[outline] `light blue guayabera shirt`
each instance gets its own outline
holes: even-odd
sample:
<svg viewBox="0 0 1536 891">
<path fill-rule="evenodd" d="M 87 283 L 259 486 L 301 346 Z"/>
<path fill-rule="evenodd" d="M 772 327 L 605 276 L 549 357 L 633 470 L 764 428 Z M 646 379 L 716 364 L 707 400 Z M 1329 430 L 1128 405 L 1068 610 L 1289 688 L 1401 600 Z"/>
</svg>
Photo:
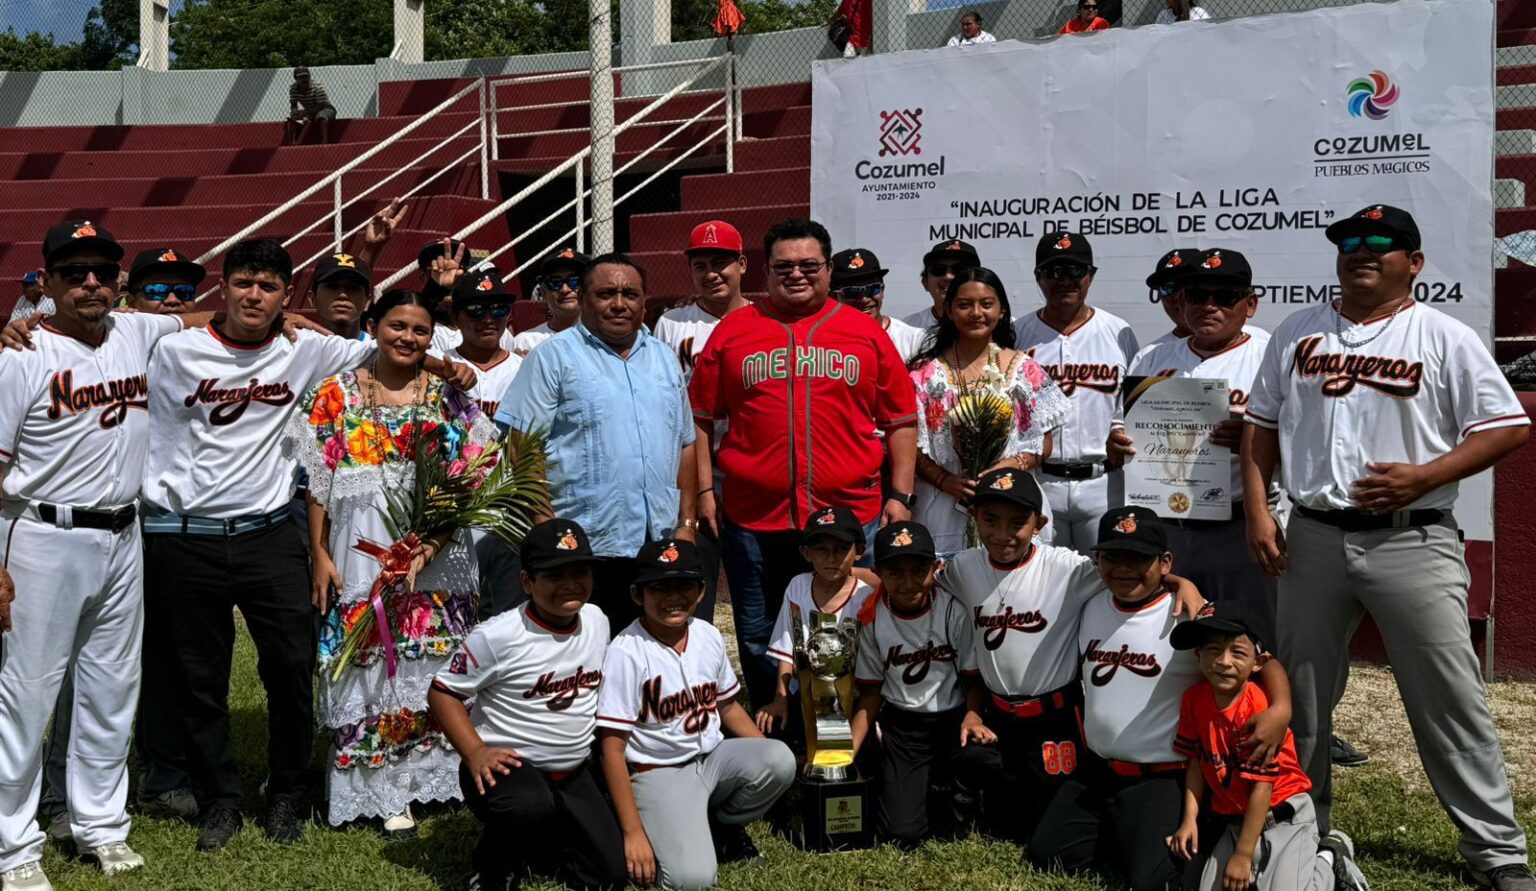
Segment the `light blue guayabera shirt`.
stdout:
<svg viewBox="0 0 1536 891">
<path fill-rule="evenodd" d="M 641 329 L 626 361 L 580 322 L 553 336 L 528 355 L 502 400 L 494 421 L 518 429 L 542 429 L 548 433 L 550 461 L 549 474 L 555 515 L 578 522 L 588 533 L 595 555 L 633 557 L 645 540 L 670 536 L 678 520 L 680 450 L 694 441 L 694 428 L 679 362 L 666 345 Z"/>
</svg>

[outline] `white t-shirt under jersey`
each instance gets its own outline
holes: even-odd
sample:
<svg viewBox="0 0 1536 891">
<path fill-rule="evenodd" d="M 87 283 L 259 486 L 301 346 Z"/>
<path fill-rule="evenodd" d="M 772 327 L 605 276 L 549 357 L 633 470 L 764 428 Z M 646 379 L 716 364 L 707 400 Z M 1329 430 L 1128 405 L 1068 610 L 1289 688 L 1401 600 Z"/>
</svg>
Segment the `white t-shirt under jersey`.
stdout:
<svg viewBox="0 0 1536 891">
<path fill-rule="evenodd" d="M 178 315 L 112 313 L 106 318 L 107 334 L 99 346 L 94 348 L 45 324 L 33 332 L 33 350 L 6 350 L 0 354 L 0 464 L 4 464 L 3 496 L 90 509 L 115 508 L 135 503 L 139 496 L 150 435 L 148 368 L 151 349 L 160 338 L 182 330 Z"/>
<path fill-rule="evenodd" d="M 810 630 L 809 615 L 811 611 L 820 611 L 814 600 L 811 584 L 814 573 L 802 573 L 792 579 L 786 589 L 781 607 L 775 622 L 767 651 L 770 656 L 781 661 L 794 663 L 794 639 L 791 604 L 800 607 L 802 628 Z M 839 618 L 856 619 L 865 602 L 875 591 L 870 586 L 855 580 L 855 588 L 847 600 L 834 614 Z"/>
<path fill-rule="evenodd" d="M 927 329 L 917 327 L 903 320 L 892 317 L 884 317 L 884 326 L 887 333 L 895 344 L 904 362 L 909 362 L 921 349 L 927 335 Z"/>
<path fill-rule="evenodd" d="M 1183 693 L 1202 679 L 1199 664 L 1193 652 L 1174 650 L 1169 639 L 1173 628 L 1181 621 L 1172 615 L 1176 598 L 1169 592 L 1135 610 L 1126 609 L 1105 589 L 1084 607 L 1078 636 L 1085 699 L 1084 726 L 1087 745 L 1103 758 L 1142 764 L 1154 764 L 1185 760 L 1172 750 Z"/>
<path fill-rule="evenodd" d="M 915 616 L 898 613 L 883 593 L 868 598 L 861 620 L 857 649 L 856 681 L 862 685 L 879 685 L 883 701 L 906 711 L 933 713 L 955 709 L 966 703 L 960 675 L 976 671 L 969 611 L 946 592 L 936 590 L 929 605 Z"/>
<path fill-rule="evenodd" d="M 541 622 L 526 602 L 513 611 L 478 624 L 436 676 L 434 686 L 461 699 L 475 698 L 470 719 L 485 744 L 515 750 L 526 763 L 545 771 L 572 770 L 588 759 L 593 743 L 598 700 L 609 633 L 608 620 L 597 606 L 588 603 L 581 608 L 573 628 L 561 632 Z"/>
<path fill-rule="evenodd" d="M 935 325 L 937 321 L 934 316 L 931 302 L 928 302 L 924 307 L 901 318 L 901 321 L 910 326 L 926 332 L 927 329 Z M 931 301 L 930 297 L 925 293 L 923 299 Z"/>
<path fill-rule="evenodd" d="M 992 563 L 984 547 L 966 550 L 952 558 L 939 575 L 938 587 L 954 596 L 969 612 L 973 628 L 973 649 L 976 665 L 988 689 L 997 695 L 1012 698 L 1041 696 L 1072 683 L 1077 675 L 1078 634 L 1083 606 L 1104 588 L 1092 559 L 1067 548 L 1036 544 L 1029 557 L 1016 567 L 1000 567 Z"/>
<path fill-rule="evenodd" d="M 287 423 L 302 394 L 326 378 L 361 366 L 375 353 L 376 343 L 300 330 L 294 342 L 279 334 L 253 345 L 230 342 L 212 328 L 196 328 L 162 338 L 154 351 L 149 365 L 151 434 L 143 490 L 146 502 L 174 514 L 221 519 L 267 514 L 287 507 L 294 493 L 297 459 L 280 445 Z"/>
<path fill-rule="evenodd" d="M 550 329 L 548 322 L 544 322 L 534 327 L 513 335 L 510 330 L 503 334 L 501 346 L 519 356 L 524 357 L 536 347 L 557 333 Z"/>
<path fill-rule="evenodd" d="M 1136 337 L 1125 321 L 1099 308 L 1094 308 L 1088 320 L 1062 333 L 1044 321 L 1040 311 L 1025 315 L 1015 326 L 1017 347 L 1040 363 L 1071 400 L 1072 408 L 1053 438 L 1051 463 L 1100 462 L 1106 458 L 1105 441 L 1119 405 L 1120 388 L 1132 358 L 1138 353 Z"/>
<path fill-rule="evenodd" d="M 602 727 L 629 733 L 625 759 L 636 764 L 674 765 L 713 751 L 724 740 L 718 707 L 738 693 L 739 684 L 720 633 L 709 623 L 690 618 L 683 652 L 657 641 L 636 619 L 610 643 L 604 665 L 604 678 L 599 698 L 597 724 Z"/>
<path fill-rule="evenodd" d="M 487 418 L 493 418 L 499 407 L 500 401 L 522 364 L 522 358 L 510 351 L 501 359 L 484 366 L 463 357 L 457 347 L 444 353 L 446 358 L 467 364 L 475 371 L 477 383 L 468 393 L 475 400 Z"/>
<path fill-rule="evenodd" d="M 712 314 L 696 302 L 688 305 L 670 310 L 659 317 L 654 327 L 653 336 L 665 343 L 677 358 L 684 374 L 685 382 L 691 380 L 696 357 L 701 353 L 711 334 L 722 318 Z"/>
<path fill-rule="evenodd" d="M 1448 453 L 1470 433 L 1531 423 L 1520 402 L 1478 335 L 1465 324 L 1429 306 L 1411 305 L 1392 318 L 1365 324 L 1352 324 L 1327 303 L 1299 310 L 1283 321 L 1273 333 L 1251 393 L 1246 418 L 1251 423 L 1279 431 L 1282 486 L 1296 503 L 1317 510 L 1356 509 L 1349 492 L 1354 481 L 1370 474 L 1365 465 L 1374 461 L 1424 464 Z M 1459 489 L 1454 481 L 1422 495 L 1407 509 L 1450 509 Z"/>
</svg>

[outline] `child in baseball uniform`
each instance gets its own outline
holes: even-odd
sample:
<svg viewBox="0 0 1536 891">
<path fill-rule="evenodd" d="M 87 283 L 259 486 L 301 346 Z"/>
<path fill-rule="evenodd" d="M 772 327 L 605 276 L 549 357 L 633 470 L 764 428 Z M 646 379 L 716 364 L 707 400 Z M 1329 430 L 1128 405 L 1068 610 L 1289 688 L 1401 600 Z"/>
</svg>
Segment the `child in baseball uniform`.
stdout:
<svg viewBox="0 0 1536 891">
<path fill-rule="evenodd" d="M 1365 891 L 1369 886 L 1354 862 L 1352 841 L 1337 830 L 1320 841 L 1309 779 L 1298 763 L 1293 737 L 1288 731 L 1276 758 L 1260 768 L 1246 764 L 1240 749 L 1240 729 L 1254 715 L 1268 707 L 1268 697 L 1252 679 L 1267 658 L 1256 630 L 1257 620 L 1239 600 L 1209 604 L 1196 618 L 1175 628 L 1170 638 L 1175 649 L 1195 651 L 1203 680 L 1186 691 L 1181 702 L 1174 750 L 1187 757 L 1182 825 L 1166 842 L 1176 855 L 1188 861 L 1195 856 L 1199 838 L 1198 819 L 1203 800 L 1209 795 L 1210 808 L 1227 823 L 1204 865 L 1198 887 L 1204 891 L 1234 891 L 1252 886 L 1260 891 Z"/>
<path fill-rule="evenodd" d="M 969 741 L 990 742 L 996 738 L 979 717 L 983 691 L 975 676 L 971 624 L 966 610 L 949 594 L 934 590 L 934 577 L 939 566 L 931 533 L 920 523 L 906 521 L 888 524 L 876 534 L 874 553 L 882 588 L 861 609 L 855 677 L 861 691 L 852 721 L 853 746 L 857 752 L 867 740 L 880 751 L 875 807 L 878 833 L 902 847 L 913 847 L 930 835 L 930 790 L 947 783 L 960 748 Z M 870 733 L 878 722 L 879 735 Z"/>
<path fill-rule="evenodd" d="M 631 594 L 643 613 L 611 642 L 604 663 L 598 714 L 600 752 L 610 795 L 623 833 L 622 853 L 631 881 L 684 890 L 714 886 L 719 863 L 757 859 L 757 852 L 745 830 L 746 824 L 762 816 L 790 786 L 795 774 L 795 757 L 783 743 L 764 738 L 748 713 L 733 698 L 740 687 L 718 630 L 692 615 L 704 591 L 701 561 L 694 543 L 671 539 L 645 543 L 637 554 L 638 571 Z"/>
<path fill-rule="evenodd" d="M 791 707 L 795 691 L 794 629 L 798 623 L 804 632 L 810 629 L 810 613 L 814 611 L 842 618 L 856 618 L 874 589 L 853 566 L 863 556 L 866 541 L 862 526 L 851 510 L 843 507 L 825 507 L 811 514 L 806 523 L 800 549 L 802 557 L 814 568 L 792 579 L 787 588 L 769 641 L 768 654 L 777 661 L 775 700 L 757 711 L 756 719 L 759 727 L 765 733 L 795 725 Z"/>
<path fill-rule="evenodd" d="M 556 518 L 539 524 L 529 531 L 521 549 L 522 581 L 529 599 L 513 610 L 478 625 L 434 681 L 429 697 L 430 712 L 461 757 L 460 784 L 468 807 L 485 827 L 473 857 L 480 888 L 501 890 L 522 868 L 533 867 L 578 888 L 615 888 L 624 885 L 623 839 L 589 762 L 609 634 L 607 618 L 590 602 L 594 557 L 585 532 L 576 522 Z M 464 703 L 474 699 L 472 715 Z"/>
</svg>

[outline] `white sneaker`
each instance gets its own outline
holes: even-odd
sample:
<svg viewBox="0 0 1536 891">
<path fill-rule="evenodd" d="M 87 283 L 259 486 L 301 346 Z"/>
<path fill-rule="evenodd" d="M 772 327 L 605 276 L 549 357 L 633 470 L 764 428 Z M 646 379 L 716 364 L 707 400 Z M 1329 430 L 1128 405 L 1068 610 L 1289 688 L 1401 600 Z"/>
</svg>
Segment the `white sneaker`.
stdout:
<svg viewBox="0 0 1536 891">
<path fill-rule="evenodd" d="M 408 805 L 402 813 L 386 817 L 383 823 L 383 830 L 388 835 L 395 836 L 408 835 L 414 833 L 417 827 Z"/>
<path fill-rule="evenodd" d="M 48 839 L 58 844 L 70 844 L 73 840 L 68 814 L 62 813 L 55 816 L 51 821 L 46 831 Z"/>
<path fill-rule="evenodd" d="M 39 860 L 19 866 L 0 875 L 0 888 L 4 891 L 53 891 L 53 887 L 43 870 Z"/>
<path fill-rule="evenodd" d="M 125 842 L 116 842 L 81 851 L 81 856 L 88 859 L 95 859 L 103 873 L 108 876 L 140 868 L 146 864 L 144 858 L 132 850 Z"/>
</svg>

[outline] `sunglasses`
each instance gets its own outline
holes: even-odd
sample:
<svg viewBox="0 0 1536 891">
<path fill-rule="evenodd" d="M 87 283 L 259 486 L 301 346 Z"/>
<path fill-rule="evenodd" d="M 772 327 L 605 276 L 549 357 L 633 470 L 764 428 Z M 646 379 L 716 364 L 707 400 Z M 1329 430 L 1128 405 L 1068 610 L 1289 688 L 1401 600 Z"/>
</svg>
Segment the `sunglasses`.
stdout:
<svg viewBox="0 0 1536 891">
<path fill-rule="evenodd" d="M 510 305 L 505 303 L 486 304 L 482 303 L 464 306 L 461 311 L 473 320 L 482 320 L 488 317 L 494 320 L 501 320 L 506 318 L 510 315 L 511 309 Z"/>
<path fill-rule="evenodd" d="M 1086 277 L 1092 269 L 1088 265 L 1073 263 L 1062 263 L 1060 264 L 1053 264 L 1037 271 L 1037 277 L 1047 280 L 1074 279 L 1080 279 Z"/>
<path fill-rule="evenodd" d="M 1169 283 L 1165 283 L 1157 286 L 1155 290 L 1161 299 L 1165 300 L 1170 298 L 1179 291 L 1180 286 Z"/>
<path fill-rule="evenodd" d="M 1186 305 L 1200 306 L 1210 302 L 1222 308 L 1231 308 L 1249 297 L 1249 292 L 1243 289 L 1233 288 L 1223 288 L 1213 289 L 1192 287 L 1184 289 L 1183 300 Z"/>
<path fill-rule="evenodd" d="M 1081 5 L 1077 8 L 1080 10 L 1085 10 L 1096 11 L 1099 7 L 1096 5 Z"/>
<path fill-rule="evenodd" d="M 573 291 L 579 291 L 582 284 L 582 276 L 577 275 L 566 277 L 551 277 L 543 279 L 539 283 L 544 290 L 553 293 L 568 288 Z"/>
<path fill-rule="evenodd" d="M 873 283 L 865 286 L 848 286 L 838 289 L 837 295 L 840 300 L 847 301 L 861 301 L 867 299 L 875 299 L 881 297 L 885 290 L 885 285 L 881 283 Z"/>
<path fill-rule="evenodd" d="M 947 263 L 934 262 L 928 265 L 926 269 L 927 275 L 934 277 L 940 277 L 951 274 L 957 275 L 974 266 L 975 264 L 963 262 Z"/>
<path fill-rule="evenodd" d="M 122 268 L 118 263 L 103 263 L 101 264 L 76 264 L 60 265 L 49 270 L 50 273 L 59 277 L 70 285 L 82 285 L 92 274 L 102 285 L 115 287 Z"/>
<path fill-rule="evenodd" d="M 1385 254 L 1400 249 L 1407 249 L 1394 236 L 1386 235 L 1368 235 L 1364 236 L 1349 236 L 1341 238 L 1337 244 L 1340 255 L 1354 254 L 1363 247 L 1372 254 Z"/>
<path fill-rule="evenodd" d="M 805 261 L 797 263 L 783 262 L 771 264 L 769 268 L 779 278 L 790 278 L 796 271 L 808 278 L 815 275 L 830 264 L 825 261 Z"/>
<path fill-rule="evenodd" d="M 159 283 L 142 285 L 139 290 L 139 294 L 144 298 L 154 302 L 163 302 L 173 295 L 182 302 L 190 302 L 195 298 L 197 289 L 194 285 L 186 284 L 168 284 Z"/>
</svg>

